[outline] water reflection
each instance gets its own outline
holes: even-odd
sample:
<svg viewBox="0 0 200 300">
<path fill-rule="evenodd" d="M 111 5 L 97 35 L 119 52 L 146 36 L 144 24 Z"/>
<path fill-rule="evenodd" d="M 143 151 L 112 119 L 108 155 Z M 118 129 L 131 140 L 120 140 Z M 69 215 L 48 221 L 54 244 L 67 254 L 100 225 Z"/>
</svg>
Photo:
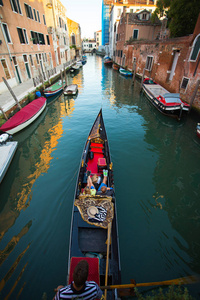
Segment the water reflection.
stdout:
<svg viewBox="0 0 200 300">
<path fill-rule="evenodd" d="M 18 153 L 18 162 L 17 175 L 9 191 L 9 196 L 7 199 L 7 194 L 2 196 L 6 198 L 1 197 L 1 201 L 5 203 L 0 212 L 0 241 L 3 240 L 6 233 L 15 223 L 20 214 L 21 211 L 25 211 L 31 204 L 33 187 L 36 181 L 42 174 L 47 173 L 50 166 L 50 163 L 53 158 L 53 153 L 56 149 L 59 140 L 63 134 L 63 118 L 72 115 L 74 110 L 74 99 L 65 100 L 63 95 L 52 105 L 48 115 L 46 110 L 35 123 L 14 137 L 14 138 L 19 141 Z M 28 222 L 17 235 L 12 237 L 0 252 L 0 266 L 5 263 L 16 247 L 21 239 L 27 234 L 32 225 L 32 220 L 29 220 Z M 0 280 L 0 290 L 1 292 L 6 283 L 12 276 L 22 258 L 29 248 L 29 244 L 16 259 L 4 277 Z M 9 298 L 17 283 L 20 279 L 27 265 L 24 265 L 18 277 L 6 298 Z"/>
<path fill-rule="evenodd" d="M 67 258 L 71 213 L 77 170 L 85 140 L 100 107 L 102 108 L 112 156 L 118 213 L 119 233 L 123 283 L 129 283 L 131 278 L 136 278 L 137 282 L 145 282 L 163 280 L 199 273 L 199 227 L 200 221 L 199 214 L 200 174 L 199 167 L 200 163 L 199 159 L 200 143 L 196 140 L 195 121 L 192 116 L 181 122 L 163 116 L 152 106 L 141 92 L 139 80 L 132 86 L 132 78 L 121 77 L 118 72 L 104 66 L 102 57 L 88 57 L 88 63 L 75 76 L 67 75 L 68 84 L 78 84 L 79 91 L 77 97 L 66 97 L 62 95 L 50 101 L 44 114 L 25 131 L 15 137 L 19 142 L 19 147 L 5 179 L 0 186 L 0 289 L 2 299 L 28 299 L 31 290 L 32 299 L 41 299 L 45 291 L 49 299 L 53 299 L 53 288 L 66 282 Z"/>
</svg>

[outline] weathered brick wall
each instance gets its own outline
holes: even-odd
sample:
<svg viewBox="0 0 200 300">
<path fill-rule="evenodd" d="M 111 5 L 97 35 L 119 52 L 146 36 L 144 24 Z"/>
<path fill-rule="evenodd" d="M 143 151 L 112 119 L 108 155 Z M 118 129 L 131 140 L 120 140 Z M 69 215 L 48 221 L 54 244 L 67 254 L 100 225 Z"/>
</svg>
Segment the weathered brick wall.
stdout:
<svg viewBox="0 0 200 300">
<path fill-rule="evenodd" d="M 129 70 L 133 70 L 133 58 L 136 57 L 136 72 L 141 75 L 146 64 L 147 56 L 153 56 L 153 64 L 152 69 L 150 72 L 146 70 L 145 72 L 145 76 L 150 76 L 170 92 L 176 93 L 180 93 L 182 99 L 187 102 L 190 103 L 193 94 L 196 86 L 200 77 L 200 65 L 198 65 L 198 60 L 194 62 L 189 61 L 191 46 L 194 40 L 193 35 L 186 37 L 178 38 L 174 39 L 170 39 L 166 41 L 135 41 L 132 45 L 128 45 L 123 47 L 123 53 L 126 57 L 126 62 L 125 64 Z M 173 78 L 170 81 L 169 79 L 175 54 L 177 52 L 178 58 Z M 193 104 L 194 107 L 200 109 L 200 93 L 197 91 Z M 187 89 L 180 89 L 183 77 L 189 78 Z M 122 47 L 122 46 L 119 42 L 119 46 Z M 196 72 L 194 76 L 194 74 L 196 68 Z"/>
</svg>

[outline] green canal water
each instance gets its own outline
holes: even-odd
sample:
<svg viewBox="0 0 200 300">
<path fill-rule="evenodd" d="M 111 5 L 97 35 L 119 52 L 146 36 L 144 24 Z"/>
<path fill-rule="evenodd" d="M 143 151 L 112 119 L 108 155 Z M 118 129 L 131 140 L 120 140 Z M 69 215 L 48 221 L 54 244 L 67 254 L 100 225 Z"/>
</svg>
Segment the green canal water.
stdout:
<svg viewBox="0 0 200 300">
<path fill-rule="evenodd" d="M 73 77 L 68 73 L 68 83 L 76 83 L 79 87 L 78 95 L 75 99 L 62 96 L 48 102 L 47 108 L 37 121 L 13 138 L 19 142 L 17 151 L 12 163 L 0 187 L 0 299 L 45 299 L 52 299 L 54 294 L 53 290 L 60 284 L 66 284 L 69 238 L 72 206 L 77 174 L 83 148 L 90 129 L 101 107 L 107 132 L 113 164 L 116 194 L 122 275 L 122 283 L 129 283 L 133 278 L 138 282 L 163 281 L 193 275 L 200 275 L 200 141 L 196 135 L 196 124 L 200 119 L 193 113 L 180 122 L 161 115 L 155 108 L 150 105 L 146 97 L 140 91 L 140 84 L 138 80 L 132 87 L 132 79 L 123 77 L 117 72 L 104 66 L 102 58 L 88 55 L 88 60 L 80 72 Z M 187 286 L 190 292 L 196 299 L 200 299 L 200 283 Z"/>
</svg>

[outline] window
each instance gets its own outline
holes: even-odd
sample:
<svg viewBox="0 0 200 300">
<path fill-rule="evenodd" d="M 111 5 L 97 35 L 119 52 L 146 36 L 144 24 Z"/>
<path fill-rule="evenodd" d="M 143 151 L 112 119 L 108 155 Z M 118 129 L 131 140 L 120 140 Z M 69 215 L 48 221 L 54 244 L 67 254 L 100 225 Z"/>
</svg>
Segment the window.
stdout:
<svg viewBox="0 0 200 300">
<path fill-rule="evenodd" d="M 4 59 L 2 59 L 1 62 L 5 73 L 6 79 L 10 79 L 11 78 L 9 70 L 7 66 L 6 60 Z"/>
<path fill-rule="evenodd" d="M 28 44 L 28 41 L 26 29 L 23 29 L 24 36 L 26 44 Z"/>
<path fill-rule="evenodd" d="M 196 61 L 197 58 L 200 50 L 200 33 L 195 39 L 193 44 L 191 53 L 190 57 L 190 61 Z"/>
<path fill-rule="evenodd" d="M 31 64 L 31 66 L 34 66 L 32 56 L 30 53 L 29 57 Z"/>
<path fill-rule="evenodd" d="M 48 34 L 47 36 L 46 34 L 47 44 L 50 45 L 50 42 Z"/>
<path fill-rule="evenodd" d="M 146 64 L 145 69 L 149 71 L 151 71 L 153 62 L 153 57 L 151 56 L 147 56 Z"/>
<path fill-rule="evenodd" d="M 17 13 L 22 14 L 21 9 L 19 2 L 19 0 L 10 0 L 12 10 Z"/>
<path fill-rule="evenodd" d="M 35 8 L 33 8 L 34 16 L 36 22 L 37 20 L 37 16 Z"/>
<path fill-rule="evenodd" d="M 33 41 L 33 45 L 34 44 L 46 45 L 45 44 L 44 34 L 32 31 L 31 32 L 31 40 Z"/>
<path fill-rule="evenodd" d="M 37 64 L 39 64 L 38 54 L 35 54 L 36 58 Z"/>
<path fill-rule="evenodd" d="M 147 15 L 148 14 L 144 13 L 142 15 L 142 20 L 146 20 L 147 19 Z"/>
<path fill-rule="evenodd" d="M 189 79 L 185 77 L 184 76 L 182 80 L 181 87 L 182 89 L 186 89 L 189 81 Z"/>
<path fill-rule="evenodd" d="M 17 65 L 17 61 L 16 56 L 14 56 L 12 57 L 13 61 L 15 67 Z"/>
<path fill-rule="evenodd" d="M 28 40 L 26 30 L 27 29 L 17 28 L 19 39 L 21 44 L 28 44 Z"/>
<path fill-rule="evenodd" d="M 134 29 L 133 34 L 133 39 L 138 39 L 138 34 L 139 30 L 138 29 Z"/>
<path fill-rule="evenodd" d="M 133 13 L 133 9 L 130 9 L 130 13 Z"/>
<path fill-rule="evenodd" d="M 8 28 L 7 24 L 4 23 L 2 24 L 3 26 L 4 33 L 6 37 L 7 43 L 11 43 L 11 40 Z"/>
<path fill-rule="evenodd" d="M 75 40 L 75 36 L 74 33 L 71 37 L 72 45 L 75 45 L 76 44 Z"/>
<path fill-rule="evenodd" d="M 27 3 L 24 3 L 26 14 L 27 17 L 31 19 L 33 19 L 33 15 L 31 6 L 26 4 Z"/>
<path fill-rule="evenodd" d="M 35 32 L 31 31 L 31 39 L 33 42 L 33 44 L 39 44 L 39 37 L 37 33 L 38 32 Z"/>
<path fill-rule="evenodd" d="M 0 0 L 0 6 L 3 6 L 3 2 L 4 1 Z"/>
<path fill-rule="evenodd" d="M 43 17 L 44 25 L 46 25 L 45 15 L 43 13 Z"/>
<path fill-rule="evenodd" d="M 40 20 L 39 11 L 37 11 L 37 15 L 39 23 L 40 23 Z"/>
<path fill-rule="evenodd" d="M 45 41 L 44 36 L 42 33 L 38 33 L 39 37 L 39 44 L 45 45 Z"/>
<path fill-rule="evenodd" d="M 60 17 L 59 18 L 59 23 L 60 29 L 62 26 L 62 21 Z"/>
</svg>

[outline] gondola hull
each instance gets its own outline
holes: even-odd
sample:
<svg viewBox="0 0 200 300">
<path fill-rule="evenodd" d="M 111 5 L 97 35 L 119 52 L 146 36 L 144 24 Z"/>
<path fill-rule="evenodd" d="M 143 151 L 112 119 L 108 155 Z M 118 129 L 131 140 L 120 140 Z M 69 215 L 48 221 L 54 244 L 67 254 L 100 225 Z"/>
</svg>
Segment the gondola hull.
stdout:
<svg viewBox="0 0 200 300">
<path fill-rule="evenodd" d="M 121 283 L 121 272 L 119 248 L 116 204 L 114 192 L 112 196 L 98 196 L 84 195 L 83 190 L 87 181 L 86 174 L 87 170 L 90 170 L 92 174 L 96 174 L 100 177 L 102 176 L 103 168 L 108 170 L 108 177 L 107 185 L 114 190 L 113 171 L 108 142 L 101 109 L 93 125 L 85 144 L 82 156 L 77 180 L 72 213 L 70 238 L 68 268 L 68 280 L 70 276 L 70 264 L 72 257 L 80 257 L 84 259 L 85 257 L 98 258 L 99 260 L 99 267 L 100 285 L 105 286 L 106 276 L 108 285 Z M 97 221 L 90 218 L 87 213 L 88 209 L 91 205 L 100 208 L 106 208 L 106 218 L 102 221 Z M 117 299 L 117 291 L 109 290 L 107 294 L 107 299 Z M 108 236 L 108 227 L 111 226 L 111 243 L 109 247 L 106 243 Z M 98 165 L 99 158 L 105 160 L 107 164 L 103 166 Z M 106 274 L 106 263 L 108 263 L 108 274 Z M 90 155 L 92 151 L 94 155 Z M 109 252 L 109 258 L 107 255 Z"/>
</svg>

